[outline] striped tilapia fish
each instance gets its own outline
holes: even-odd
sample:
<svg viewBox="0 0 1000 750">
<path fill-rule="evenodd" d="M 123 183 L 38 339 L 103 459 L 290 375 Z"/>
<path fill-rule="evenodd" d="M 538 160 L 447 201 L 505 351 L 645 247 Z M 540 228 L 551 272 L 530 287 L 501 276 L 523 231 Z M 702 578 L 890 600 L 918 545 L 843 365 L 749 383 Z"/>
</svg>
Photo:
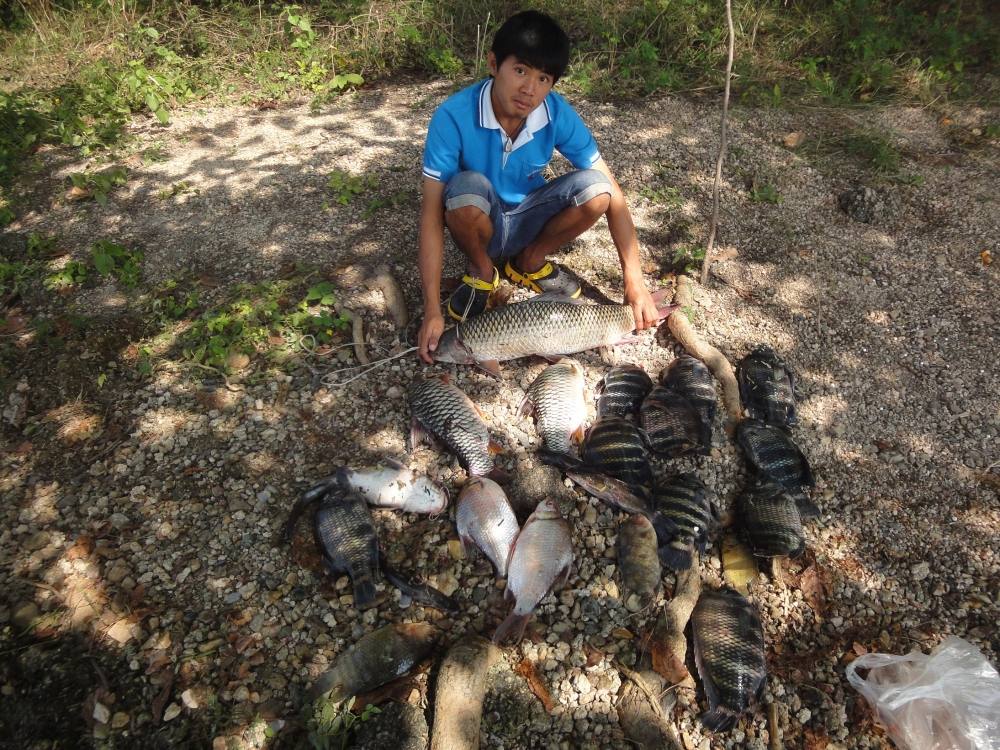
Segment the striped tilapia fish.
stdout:
<svg viewBox="0 0 1000 750">
<path fill-rule="evenodd" d="M 492 309 L 456 325 L 441 336 L 434 357 L 436 361 L 460 364 L 476 364 L 495 375 L 499 374 L 499 362 L 532 355 L 556 357 L 628 341 L 635 328 L 634 313 L 629 305 L 596 305 L 557 296 L 540 295 L 530 300 Z M 677 306 L 662 304 L 667 290 L 660 290 L 652 295 L 661 319 L 666 318 Z"/>
<path fill-rule="evenodd" d="M 525 523 L 515 542 L 508 567 L 507 590 L 514 599 L 514 606 L 510 614 L 498 627 L 493 639 L 495 643 L 518 642 L 522 639 L 526 626 L 536 607 L 550 591 L 561 586 L 568 579 L 573 560 L 570 527 L 559 511 L 555 501 L 546 499 L 542 501 Z"/>
<path fill-rule="evenodd" d="M 566 359 L 548 367 L 539 374 L 528 388 L 520 409 L 521 415 L 533 415 L 536 427 L 545 447 L 553 452 L 573 454 L 573 442 L 580 443 L 584 435 L 587 410 L 584 394 L 585 383 L 583 366 L 571 359 Z"/>
<path fill-rule="evenodd" d="M 637 596 L 641 608 L 652 602 L 660 585 L 661 568 L 657 550 L 657 534 L 649 520 L 645 516 L 636 514 L 626 518 L 620 525 L 616 545 L 618 565 L 627 602 L 629 595 L 633 594 Z"/>
<path fill-rule="evenodd" d="M 773 350 L 769 346 L 761 344 L 738 363 L 736 372 L 742 402 L 752 418 L 768 423 L 784 427 L 792 426 L 798 423 L 795 400 L 794 374 Z"/>
<path fill-rule="evenodd" d="M 682 348 L 678 347 L 675 351 L 677 357 L 659 373 L 659 383 L 665 387 L 672 389 L 683 396 L 702 413 L 709 425 L 714 418 L 717 407 L 717 400 L 714 377 L 708 367 L 700 360 L 686 353 Z"/>
<path fill-rule="evenodd" d="M 744 491 L 738 499 L 737 506 L 740 521 L 739 527 L 748 546 L 755 555 L 762 557 L 790 556 L 795 557 L 802 553 L 805 547 L 805 541 L 800 512 L 795 500 L 781 485 L 765 480 L 755 482 Z"/>
<path fill-rule="evenodd" d="M 695 548 L 705 553 L 709 536 L 716 523 L 716 510 L 711 491 L 694 474 L 680 474 L 655 488 L 653 494 L 653 512 L 652 521 L 657 533 L 659 557 L 665 566 L 675 571 L 682 571 L 691 567 Z"/>
<path fill-rule="evenodd" d="M 627 417 L 636 414 L 643 400 L 653 387 L 652 378 L 640 367 L 633 364 L 626 364 L 613 367 L 605 375 L 598 387 L 599 393 L 596 410 L 598 419 L 609 416 Z"/>
<path fill-rule="evenodd" d="M 456 515 L 457 530 L 464 549 L 468 551 L 474 543 L 492 562 L 499 578 L 506 577 L 509 557 L 519 530 L 517 519 L 506 495 L 500 486 L 488 478 L 475 478 L 464 486 L 459 497 Z"/>
<path fill-rule="evenodd" d="M 642 494 L 647 494 L 653 478 L 643 432 L 629 420 L 619 417 L 607 417 L 596 422 L 588 431 L 581 453 L 581 458 L 587 466 L 624 482 Z"/>
<path fill-rule="evenodd" d="M 766 668 L 762 627 L 758 611 L 753 603 L 732 588 L 725 587 L 719 590 L 703 590 L 691 617 L 695 660 L 710 708 L 701 717 L 702 724 L 712 732 L 727 731 L 733 727 L 740 716 L 749 709 L 752 701 L 759 700 L 766 678 Z"/>
<path fill-rule="evenodd" d="M 363 497 L 353 492 L 341 495 L 339 491 L 331 491 L 321 502 L 314 515 L 314 535 L 325 565 L 335 577 L 346 573 L 352 581 L 355 607 L 365 609 L 376 603 L 376 584 L 380 577 L 379 562 L 379 544 L 368 507 Z"/>
<path fill-rule="evenodd" d="M 759 474 L 781 485 L 787 489 L 795 489 L 805 486 L 813 486 L 815 481 L 807 459 L 785 431 L 777 427 L 752 419 L 744 419 L 737 426 L 736 439 L 749 462 Z"/>
<path fill-rule="evenodd" d="M 386 626 L 365 635 L 337 657 L 332 668 L 322 675 L 308 693 L 309 700 L 313 701 L 327 693 L 330 703 L 337 703 L 355 695 L 366 693 L 404 675 L 429 656 L 437 643 L 440 633 L 434 626 L 426 623 L 402 623 Z"/>
<path fill-rule="evenodd" d="M 711 425 L 687 398 L 674 390 L 657 385 L 645 398 L 640 408 L 640 422 L 647 437 L 650 449 L 657 453 L 672 457 L 691 455 L 706 455 L 710 452 L 711 442 Z"/>
<path fill-rule="evenodd" d="M 445 444 L 458 458 L 462 466 L 472 475 L 478 476 L 487 475 L 494 471 L 494 455 L 498 450 L 490 438 L 488 430 L 477 408 L 465 393 L 445 379 L 438 378 L 416 379 L 409 388 L 409 402 L 412 414 L 411 441 L 413 448 L 420 443 L 425 431 Z"/>
</svg>

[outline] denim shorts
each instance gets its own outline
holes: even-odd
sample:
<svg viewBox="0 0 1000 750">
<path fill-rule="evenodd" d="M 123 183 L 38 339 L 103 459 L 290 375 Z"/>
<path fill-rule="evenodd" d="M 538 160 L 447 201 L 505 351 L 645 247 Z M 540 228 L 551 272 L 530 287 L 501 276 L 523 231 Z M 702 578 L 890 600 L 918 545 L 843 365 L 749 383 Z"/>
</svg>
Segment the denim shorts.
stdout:
<svg viewBox="0 0 1000 750">
<path fill-rule="evenodd" d="M 482 173 L 471 171 L 458 172 L 447 184 L 444 193 L 445 209 L 452 210 L 468 206 L 475 206 L 490 216 L 494 231 L 488 247 L 489 257 L 496 259 L 515 255 L 536 238 L 550 219 L 568 207 L 581 205 L 601 194 L 611 194 L 611 184 L 607 177 L 596 169 L 572 171 L 553 180 L 531 193 L 518 205 L 505 204 L 496 193 L 491 183 Z"/>
</svg>

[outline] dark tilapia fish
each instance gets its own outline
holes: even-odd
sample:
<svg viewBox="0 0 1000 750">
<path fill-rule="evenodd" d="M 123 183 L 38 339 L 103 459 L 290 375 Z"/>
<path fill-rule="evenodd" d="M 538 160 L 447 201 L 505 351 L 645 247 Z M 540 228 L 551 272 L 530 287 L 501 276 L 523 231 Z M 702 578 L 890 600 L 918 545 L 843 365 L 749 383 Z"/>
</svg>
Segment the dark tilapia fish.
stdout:
<svg viewBox="0 0 1000 750">
<path fill-rule="evenodd" d="M 474 543 L 492 562 L 499 577 L 506 577 L 509 557 L 519 530 L 518 522 L 506 494 L 500 486 L 488 478 L 476 478 L 464 486 L 459 497 L 456 515 L 457 530 L 464 549 L 469 550 Z"/>
<path fill-rule="evenodd" d="M 644 486 L 632 486 L 601 471 L 590 467 L 581 460 L 568 455 L 540 449 L 536 454 L 542 463 L 560 468 L 568 478 L 589 494 L 624 512 L 637 513 L 648 516 L 650 512 L 647 500 L 648 488 Z"/>
<path fill-rule="evenodd" d="M 770 347 L 762 343 L 737 364 L 737 377 L 742 402 L 752 418 L 768 423 L 784 427 L 795 425 L 798 421 L 795 402 L 794 374 Z"/>
<path fill-rule="evenodd" d="M 616 545 L 618 565 L 626 595 L 635 594 L 638 598 L 641 606 L 645 607 L 652 601 L 660 585 L 661 569 L 660 562 L 657 552 L 657 534 L 649 520 L 643 515 L 631 515 L 620 524 Z"/>
<path fill-rule="evenodd" d="M 456 455 L 464 468 L 472 475 L 488 475 L 494 471 L 493 454 L 497 451 L 479 411 L 465 393 L 447 381 L 439 378 L 416 379 L 409 388 L 409 402 L 412 414 L 411 441 L 415 447 L 421 441 L 424 431 L 439 439 Z"/>
<path fill-rule="evenodd" d="M 676 571 L 690 569 L 696 547 L 702 554 L 706 551 L 709 535 L 716 522 L 716 510 L 711 492 L 694 474 L 681 474 L 654 488 L 652 524 L 656 528 L 660 559 L 666 567 Z"/>
<path fill-rule="evenodd" d="M 522 415 L 533 415 L 538 432 L 546 448 L 561 453 L 573 453 L 575 444 L 582 441 L 587 414 L 587 408 L 584 396 L 585 383 L 583 366 L 571 359 L 565 359 L 548 367 L 539 374 L 527 389 L 520 411 Z"/>
<path fill-rule="evenodd" d="M 426 623 L 406 623 L 385 626 L 366 635 L 338 656 L 332 668 L 321 676 L 308 694 L 309 701 L 313 701 L 328 692 L 330 702 L 340 702 L 352 696 L 371 691 L 405 674 L 431 654 L 439 638 L 439 630 Z"/>
<path fill-rule="evenodd" d="M 561 356 L 628 341 L 635 326 L 634 313 L 629 305 L 598 305 L 551 296 L 541 295 L 536 299 L 492 309 L 456 325 L 441 336 L 434 357 L 436 361 L 460 364 L 476 364 L 494 374 L 499 374 L 499 362 L 532 355 L 550 357 Z M 664 304 L 666 289 L 652 293 L 660 319 L 668 317 L 677 306 Z"/>
<path fill-rule="evenodd" d="M 560 513 L 554 500 L 543 500 L 525 523 L 515 542 L 508 569 L 507 590 L 514 598 L 515 602 L 511 613 L 498 627 L 493 639 L 495 643 L 512 642 L 517 644 L 522 638 L 527 624 L 536 607 L 549 591 L 562 585 L 568 578 L 573 560 L 570 527 Z"/>
<path fill-rule="evenodd" d="M 624 482 L 634 489 L 645 492 L 652 482 L 652 473 L 643 433 L 637 426 L 627 419 L 616 417 L 609 417 L 599 420 L 590 428 L 581 451 L 581 458 L 587 466 Z"/>
<path fill-rule="evenodd" d="M 640 405 L 653 386 L 651 378 L 641 367 L 633 364 L 625 364 L 614 367 L 606 373 L 598 387 L 599 395 L 596 408 L 598 419 L 610 416 L 626 417 L 636 414 Z"/>
<path fill-rule="evenodd" d="M 675 391 L 658 385 L 647 395 L 640 408 L 640 421 L 647 437 L 650 448 L 654 452 L 672 457 L 691 455 L 708 455 L 711 447 L 711 424 L 686 397 Z"/>
<path fill-rule="evenodd" d="M 785 430 L 753 419 L 744 419 L 738 424 L 736 438 L 747 459 L 759 474 L 781 485 L 787 489 L 795 489 L 805 486 L 813 486 L 815 481 L 807 459 Z"/>
<path fill-rule="evenodd" d="M 363 497 L 355 493 L 341 494 L 335 491 L 324 497 L 316 511 L 314 519 L 314 534 L 325 565 L 334 576 L 346 573 L 350 577 L 353 587 L 355 606 L 359 609 L 367 608 L 376 603 L 376 584 L 380 577 L 378 540 L 368 507 Z"/>
<path fill-rule="evenodd" d="M 714 377 L 708 367 L 700 360 L 679 349 L 675 358 L 659 375 L 659 383 L 665 387 L 672 389 L 683 396 L 700 412 L 709 424 L 714 420 L 717 407 L 717 400 Z"/>
<path fill-rule="evenodd" d="M 799 508 L 795 500 L 781 485 L 765 480 L 755 482 L 742 493 L 737 504 L 740 521 L 740 529 L 749 547 L 754 554 L 761 557 L 789 556 L 796 557 L 805 549 L 805 541 Z"/>
<path fill-rule="evenodd" d="M 383 556 L 381 560 L 382 573 L 388 582 L 417 603 L 436 608 L 449 613 L 457 613 L 460 609 L 458 603 L 451 597 L 425 582 L 412 580 L 390 566 Z"/>
<path fill-rule="evenodd" d="M 727 587 L 719 590 L 703 590 L 691 617 L 695 660 L 709 705 L 709 710 L 700 717 L 703 725 L 712 732 L 727 731 L 733 727 L 740 716 L 749 709 L 751 702 L 760 698 L 766 677 L 766 669 L 763 634 L 759 615 L 755 605 L 733 589 Z"/>
</svg>

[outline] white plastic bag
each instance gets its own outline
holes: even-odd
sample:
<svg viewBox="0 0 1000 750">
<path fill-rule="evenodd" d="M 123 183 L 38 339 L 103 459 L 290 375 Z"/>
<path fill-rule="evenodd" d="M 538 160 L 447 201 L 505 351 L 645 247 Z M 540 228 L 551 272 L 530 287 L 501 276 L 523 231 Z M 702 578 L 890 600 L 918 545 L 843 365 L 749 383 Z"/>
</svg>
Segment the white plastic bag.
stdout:
<svg viewBox="0 0 1000 750">
<path fill-rule="evenodd" d="M 847 680 L 874 708 L 880 721 L 901 750 L 1000 750 L 1000 676 L 977 647 L 959 637 L 948 637 L 928 655 L 916 650 L 904 656 L 875 653 L 864 655 L 851 662 L 846 669 Z M 857 670 L 869 669 L 866 679 L 859 677 Z"/>
</svg>

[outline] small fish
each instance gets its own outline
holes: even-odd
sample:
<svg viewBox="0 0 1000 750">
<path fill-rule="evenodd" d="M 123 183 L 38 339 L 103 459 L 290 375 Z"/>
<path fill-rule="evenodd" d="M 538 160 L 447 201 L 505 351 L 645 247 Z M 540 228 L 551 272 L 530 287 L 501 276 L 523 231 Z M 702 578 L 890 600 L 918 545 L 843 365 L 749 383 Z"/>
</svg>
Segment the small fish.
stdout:
<svg viewBox="0 0 1000 750">
<path fill-rule="evenodd" d="M 311 702 L 327 693 L 329 702 L 337 703 L 352 696 L 369 692 L 405 674 L 431 654 L 438 641 L 440 634 L 436 628 L 426 623 L 402 623 L 383 627 L 364 636 L 337 657 L 332 668 L 321 676 L 309 692 L 308 697 Z"/>
<path fill-rule="evenodd" d="M 421 513 L 437 515 L 446 509 L 448 501 L 448 495 L 445 489 L 428 477 L 414 474 L 407 466 L 387 458 L 385 466 L 360 469 L 352 469 L 344 466 L 338 471 L 337 478 L 342 485 L 361 494 L 372 506 L 398 509 L 407 512 Z"/>
<path fill-rule="evenodd" d="M 517 519 L 506 495 L 500 486 L 488 478 L 476 478 L 466 484 L 459 495 L 456 517 L 457 530 L 464 549 L 469 550 L 474 543 L 491 561 L 499 577 L 507 577 L 510 554 L 519 532 Z"/>
<path fill-rule="evenodd" d="M 546 499 L 542 501 L 526 522 L 515 542 L 508 569 L 507 590 L 514 598 L 515 602 L 511 613 L 498 627 L 493 639 L 495 643 L 520 642 L 528 622 L 536 607 L 550 591 L 563 585 L 568 579 L 573 560 L 570 526 L 560 514 L 555 501 Z"/>
<path fill-rule="evenodd" d="M 628 513 L 649 516 L 650 512 L 648 503 L 644 497 L 636 493 L 627 483 L 609 476 L 600 472 L 581 468 L 565 470 L 565 475 L 589 494 L 620 510 Z"/>
<path fill-rule="evenodd" d="M 675 391 L 658 385 L 645 398 L 640 408 L 640 420 L 649 442 L 650 449 L 657 453 L 673 457 L 698 454 L 707 456 L 711 447 L 711 422 L 706 420 L 686 397 Z"/>
<path fill-rule="evenodd" d="M 367 504 L 359 494 L 351 492 L 342 495 L 339 490 L 334 490 L 324 497 L 316 511 L 314 518 L 314 535 L 325 565 L 333 575 L 347 574 L 352 581 L 355 605 L 359 609 L 364 609 L 376 604 L 376 584 L 380 577 L 378 540 Z"/>
<path fill-rule="evenodd" d="M 577 444 L 582 441 L 587 414 L 587 408 L 584 396 L 585 383 L 583 366 L 571 359 L 565 359 L 548 367 L 539 374 L 528 388 L 520 408 L 521 415 L 533 415 L 538 433 L 547 449 L 562 453 L 572 453 L 574 440 Z"/>
<path fill-rule="evenodd" d="M 766 480 L 755 482 L 742 493 L 737 504 L 740 521 L 740 528 L 747 543 L 754 554 L 761 557 L 791 556 L 795 557 L 801 554 L 805 547 L 805 539 L 799 510 L 794 498 L 781 486 Z"/>
<path fill-rule="evenodd" d="M 779 356 L 769 346 L 762 344 L 757 347 L 737 364 L 737 377 L 742 402 L 752 418 L 782 427 L 795 426 L 798 422 L 795 400 L 795 379 L 793 373 Z"/>
<path fill-rule="evenodd" d="M 460 609 L 458 603 L 451 597 L 427 583 L 413 581 L 389 566 L 383 556 L 381 560 L 382 572 L 388 582 L 414 601 L 424 605 L 433 607 L 449 613 L 457 613 Z"/>
<path fill-rule="evenodd" d="M 596 409 L 598 419 L 609 416 L 627 417 L 636 414 L 643 400 L 653 387 L 652 378 L 640 367 L 632 363 L 612 367 L 605 375 L 598 387 L 599 395 Z"/>
<path fill-rule="evenodd" d="M 416 379 L 409 388 L 409 402 L 412 414 L 411 443 L 415 446 L 420 443 L 425 431 L 443 442 L 458 458 L 463 467 L 473 476 L 496 475 L 493 456 L 498 450 L 496 444 L 491 441 L 488 430 L 477 408 L 465 393 L 445 379 L 438 378 Z"/>
<path fill-rule="evenodd" d="M 777 427 L 752 419 L 744 419 L 737 426 L 736 440 L 742 449 L 748 461 L 759 474 L 781 485 L 787 489 L 796 489 L 806 486 L 813 486 L 815 481 L 807 459 L 785 431 Z"/>
<path fill-rule="evenodd" d="M 643 515 L 631 515 L 620 524 L 616 546 L 618 564 L 625 593 L 637 595 L 643 608 L 652 601 L 660 585 L 661 568 L 657 550 L 657 534 L 649 520 Z"/>
<path fill-rule="evenodd" d="M 666 567 L 678 572 L 690 568 L 693 560 L 693 553 L 696 548 L 702 553 L 706 551 L 709 535 L 716 523 L 716 510 L 710 490 L 694 474 L 681 474 L 654 488 L 652 522 L 657 532 L 660 559 Z"/>
<path fill-rule="evenodd" d="M 686 398 L 705 418 L 710 425 L 714 419 L 717 408 L 717 400 L 714 377 L 708 367 L 700 360 L 688 354 L 679 346 L 675 349 L 676 357 L 659 374 L 659 383 L 665 387 L 672 389 Z"/>
<path fill-rule="evenodd" d="M 499 375 L 499 362 L 532 355 L 555 357 L 630 341 L 636 324 L 630 305 L 600 305 L 543 295 L 531 300 L 492 309 L 467 320 L 444 332 L 434 355 L 435 361 L 459 364 L 475 364 L 495 375 Z M 664 304 L 667 290 L 660 290 L 652 294 L 660 319 L 668 317 L 678 306 Z"/>
<path fill-rule="evenodd" d="M 581 458 L 587 466 L 624 482 L 634 489 L 640 488 L 641 493 L 652 484 L 652 475 L 643 431 L 630 421 L 620 417 L 608 417 L 597 421 L 590 429 L 582 447 Z"/>
<path fill-rule="evenodd" d="M 712 732 L 729 731 L 740 716 L 749 709 L 751 701 L 760 699 L 766 677 L 763 633 L 759 614 L 754 604 L 735 590 L 727 587 L 718 590 L 703 590 L 691 617 L 695 660 L 710 708 L 701 717 L 702 724 Z"/>
</svg>

